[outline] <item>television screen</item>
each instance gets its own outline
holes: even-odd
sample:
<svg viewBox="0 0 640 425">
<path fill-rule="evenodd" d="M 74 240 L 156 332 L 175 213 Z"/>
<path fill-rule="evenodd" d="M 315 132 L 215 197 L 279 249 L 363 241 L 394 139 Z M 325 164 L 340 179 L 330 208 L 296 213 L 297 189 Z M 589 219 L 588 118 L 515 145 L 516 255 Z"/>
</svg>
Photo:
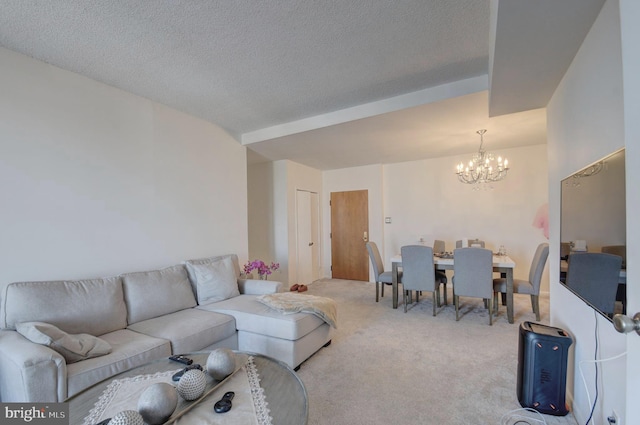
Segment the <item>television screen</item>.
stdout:
<svg viewBox="0 0 640 425">
<path fill-rule="evenodd" d="M 596 282 L 572 282 L 567 287 L 591 306 L 595 308 L 606 317 L 611 318 L 616 313 L 626 313 L 626 248 L 625 153 L 622 149 L 586 167 L 562 180 L 561 195 L 561 215 L 560 282 L 567 285 L 567 273 L 570 269 L 570 256 L 577 253 L 599 253 L 604 252 L 623 257 L 622 266 L 620 270 L 617 284 L 615 299 L 612 303 L 614 311 L 603 311 L 595 306 L 602 304 L 600 299 L 596 299 L 594 293 L 588 288 L 600 284 Z"/>
</svg>

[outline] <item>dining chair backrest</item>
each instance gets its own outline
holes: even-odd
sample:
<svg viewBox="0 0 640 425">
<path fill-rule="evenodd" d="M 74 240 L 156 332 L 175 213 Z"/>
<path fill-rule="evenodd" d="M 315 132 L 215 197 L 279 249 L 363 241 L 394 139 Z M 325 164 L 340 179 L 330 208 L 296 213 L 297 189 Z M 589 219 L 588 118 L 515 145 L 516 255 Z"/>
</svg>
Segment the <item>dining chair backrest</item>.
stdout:
<svg viewBox="0 0 640 425">
<path fill-rule="evenodd" d="M 549 245 L 550 244 L 546 243 L 539 244 L 533 257 L 529 274 L 529 281 L 532 285 L 535 294 L 538 294 L 540 286 L 542 276 L 549 252 Z"/>
<path fill-rule="evenodd" d="M 474 247 L 478 247 L 485 248 L 485 242 L 478 239 L 468 239 L 466 242 L 466 246 L 464 240 L 457 240 L 456 243 L 456 248 Z"/>
<path fill-rule="evenodd" d="M 454 291 L 456 296 L 465 296 L 489 299 L 493 297 L 493 255 L 491 250 L 483 248 L 459 248 L 454 250 Z"/>
<path fill-rule="evenodd" d="M 371 260 L 376 282 L 378 282 L 380 274 L 384 273 L 384 265 L 380 254 L 377 246 L 375 242 L 369 241 L 366 245 Z"/>
<path fill-rule="evenodd" d="M 610 246 L 604 246 L 601 248 L 601 252 L 620 256 L 622 259 L 622 268 L 626 268 L 626 245 L 612 245 Z"/>
<path fill-rule="evenodd" d="M 433 247 L 433 252 L 436 253 L 444 253 L 445 251 L 445 242 L 441 240 L 434 240 Z"/>
<path fill-rule="evenodd" d="M 581 252 L 571 254 L 568 259 L 568 267 L 566 281 L 566 285 L 574 290 L 582 296 L 595 307 L 602 312 L 612 314 L 614 309 L 622 261 L 621 257 L 614 254 Z"/>
<path fill-rule="evenodd" d="M 402 282 L 404 290 L 431 291 L 435 291 L 435 273 L 433 259 L 433 250 L 431 247 L 420 245 L 401 246 L 402 265 L 403 271 Z"/>
<path fill-rule="evenodd" d="M 468 246 L 471 247 L 478 247 L 485 248 L 485 242 L 477 239 L 473 239 L 468 241 Z"/>
</svg>

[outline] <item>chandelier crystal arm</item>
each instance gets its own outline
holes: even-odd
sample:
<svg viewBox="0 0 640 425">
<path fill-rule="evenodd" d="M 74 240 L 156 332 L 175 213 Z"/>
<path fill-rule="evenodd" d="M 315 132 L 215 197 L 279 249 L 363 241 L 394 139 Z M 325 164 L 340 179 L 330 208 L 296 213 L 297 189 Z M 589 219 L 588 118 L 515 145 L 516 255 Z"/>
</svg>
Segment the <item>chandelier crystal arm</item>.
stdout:
<svg viewBox="0 0 640 425">
<path fill-rule="evenodd" d="M 508 160 L 499 156 L 496 160 L 492 154 L 486 152 L 483 148 L 483 136 L 486 132 L 486 128 L 477 131 L 481 139 L 479 151 L 474 155 L 469 163 L 466 167 L 462 162 L 457 165 L 456 169 L 456 173 L 460 182 L 468 184 L 484 183 L 495 182 L 501 180 L 506 176 L 509 169 Z"/>
</svg>

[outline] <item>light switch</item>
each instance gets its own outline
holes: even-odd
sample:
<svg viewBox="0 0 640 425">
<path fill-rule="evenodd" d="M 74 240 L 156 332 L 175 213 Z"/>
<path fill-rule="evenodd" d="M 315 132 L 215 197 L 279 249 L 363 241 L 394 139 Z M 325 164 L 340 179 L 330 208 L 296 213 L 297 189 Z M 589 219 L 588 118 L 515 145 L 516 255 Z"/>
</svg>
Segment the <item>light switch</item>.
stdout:
<svg viewBox="0 0 640 425">
<path fill-rule="evenodd" d="M 391 217 L 385 217 L 385 222 L 386 224 L 390 224 L 391 222 Z"/>
</svg>

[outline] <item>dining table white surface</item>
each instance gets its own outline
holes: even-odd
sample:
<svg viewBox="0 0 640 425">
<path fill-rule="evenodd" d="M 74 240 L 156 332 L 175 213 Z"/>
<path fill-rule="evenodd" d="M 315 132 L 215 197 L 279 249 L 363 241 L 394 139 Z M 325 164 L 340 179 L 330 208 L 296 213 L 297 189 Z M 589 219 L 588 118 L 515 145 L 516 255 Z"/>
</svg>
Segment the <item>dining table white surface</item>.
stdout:
<svg viewBox="0 0 640 425">
<path fill-rule="evenodd" d="M 507 310 L 508 323 L 514 323 L 513 283 L 513 271 L 516 264 L 511 258 L 506 255 L 502 255 L 494 254 L 492 262 L 494 272 L 500 272 L 507 280 L 507 290 L 506 294 Z M 393 300 L 392 307 L 397 310 L 398 302 L 398 268 L 402 266 L 402 258 L 399 253 L 391 257 L 392 269 L 392 286 Z M 454 259 L 452 254 L 445 257 L 434 255 L 433 260 L 438 269 L 445 270 L 454 270 Z"/>
</svg>

